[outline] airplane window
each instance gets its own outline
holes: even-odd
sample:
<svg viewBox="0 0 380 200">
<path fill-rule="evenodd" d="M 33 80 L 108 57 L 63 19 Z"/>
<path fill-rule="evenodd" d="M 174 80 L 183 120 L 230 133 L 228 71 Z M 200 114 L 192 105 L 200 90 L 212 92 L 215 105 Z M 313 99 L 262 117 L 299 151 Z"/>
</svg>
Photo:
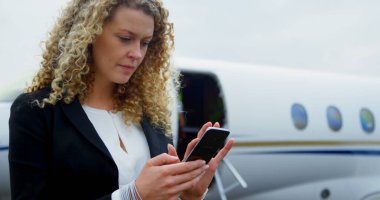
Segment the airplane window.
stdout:
<svg viewBox="0 0 380 200">
<path fill-rule="evenodd" d="M 291 113 L 294 125 L 297 129 L 302 130 L 306 128 L 308 122 L 308 118 L 306 110 L 303 105 L 296 103 L 297 104 L 293 104 L 291 108 Z"/>
<path fill-rule="evenodd" d="M 342 127 L 343 123 L 342 120 L 342 116 L 338 108 L 334 106 L 329 106 L 327 109 L 327 119 L 329 127 L 334 131 L 339 131 Z"/>
<path fill-rule="evenodd" d="M 225 110 L 224 99 L 222 95 L 222 91 L 215 75 L 200 73 L 181 72 L 182 76 L 182 84 L 179 96 L 181 103 L 182 111 L 179 116 L 179 130 L 178 153 L 181 159 L 188 143 L 197 136 L 198 131 L 203 124 L 208 121 L 215 122 L 219 122 L 222 127 L 225 123 Z"/>
<path fill-rule="evenodd" d="M 372 133 L 374 131 L 375 127 L 375 121 L 374 117 L 372 113 L 369 109 L 365 108 L 362 108 L 360 112 L 360 120 L 362 128 L 366 133 Z"/>
</svg>

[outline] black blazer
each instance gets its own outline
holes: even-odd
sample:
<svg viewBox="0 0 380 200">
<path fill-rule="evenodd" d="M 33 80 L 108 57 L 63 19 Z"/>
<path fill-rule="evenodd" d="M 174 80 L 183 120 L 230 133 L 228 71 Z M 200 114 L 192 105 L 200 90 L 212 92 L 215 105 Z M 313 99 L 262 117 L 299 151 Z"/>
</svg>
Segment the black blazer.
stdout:
<svg viewBox="0 0 380 200">
<path fill-rule="evenodd" d="M 69 104 L 60 101 L 55 105 L 48 105 L 41 109 L 32 101 L 36 99 L 40 100 L 49 95 L 51 88 L 46 88 L 32 93 L 21 94 L 12 105 L 9 126 L 10 131 L 9 156 L 11 187 L 12 199 L 95 199 L 99 198 L 110 199 L 112 192 L 118 189 L 118 169 L 109 152 L 86 115 L 78 99 Z M 151 158 L 167 151 L 167 145 L 170 141 L 163 133 L 161 129 L 152 126 L 147 119 L 143 118 L 141 125 L 145 134 L 150 150 Z"/>
</svg>

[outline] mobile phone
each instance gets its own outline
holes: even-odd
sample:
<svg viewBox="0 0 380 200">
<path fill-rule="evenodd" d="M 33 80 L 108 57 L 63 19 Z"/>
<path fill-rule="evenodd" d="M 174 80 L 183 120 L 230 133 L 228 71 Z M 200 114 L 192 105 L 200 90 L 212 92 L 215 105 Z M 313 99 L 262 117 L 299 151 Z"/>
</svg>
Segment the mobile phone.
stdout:
<svg viewBox="0 0 380 200">
<path fill-rule="evenodd" d="M 223 147 L 224 143 L 230 132 L 228 129 L 212 127 L 208 127 L 205 132 L 197 143 L 191 151 L 184 161 L 189 161 L 198 160 L 198 159 L 205 160 L 207 164 L 218 152 L 221 147 Z"/>
</svg>

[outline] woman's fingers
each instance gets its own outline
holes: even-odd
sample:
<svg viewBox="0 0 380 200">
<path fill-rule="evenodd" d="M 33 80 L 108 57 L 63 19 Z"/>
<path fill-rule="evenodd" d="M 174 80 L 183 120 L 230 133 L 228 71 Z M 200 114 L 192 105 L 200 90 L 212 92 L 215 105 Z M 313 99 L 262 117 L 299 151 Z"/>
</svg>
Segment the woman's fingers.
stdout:
<svg viewBox="0 0 380 200">
<path fill-rule="evenodd" d="M 220 128 L 220 126 L 219 122 L 217 122 L 212 126 L 215 127 Z"/>
<path fill-rule="evenodd" d="M 149 160 L 136 180 L 136 187 L 141 194 L 143 198 L 150 199 L 148 198 L 153 198 L 158 195 L 169 199 L 174 198 L 179 194 L 187 195 L 187 197 L 195 197 L 194 194 L 201 195 L 210 183 L 217 167 L 233 146 L 233 140 L 228 140 L 225 145 L 211 161 L 206 165 L 204 161 L 200 160 L 185 162 L 180 162 L 175 149 L 172 145 L 167 145 L 168 153 L 159 155 Z M 201 128 L 196 139 L 192 140 L 188 145 L 186 150 L 185 157 L 187 157 L 198 141 L 208 127 L 220 127 L 219 123 L 212 124 L 210 121 Z"/>
<path fill-rule="evenodd" d="M 169 189 L 169 192 L 174 194 L 178 194 L 183 192 L 184 191 L 189 189 L 197 184 L 201 178 L 203 173 L 197 177 L 192 179 L 192 180 L 178 184 L 175 186 Z"/>
<path fill-rule="evenodd" d="M 199 131 L 198 130 L 197 138 L 200 138 L 206 130 L 208 127 L 215 127 L 219 128 L 220 126 L 219 122 L 215 122 L 214 125 L 210 122 L 206 122 L 208 123 L 205 123 Z"/>
<path fill-rule="evenodd" d="M 186 187 L 195 183 L 193 179 L 195 179 L 203 173 L 205 173 L 206 169 L 204 161 L 180 162 L 178 158 L 165 153 L 163 153 L 149 160 L 135 181 L 136 187 L 140 194 L 143 199 L 149 199 L 155 196 L 166 197 L 163 199 L 170 199 L 170 196 L 177 195 L 182 192 L 181 188 L 190 189 Z M 169 145 L 170 153 L 174 153 Z M 173 191 L 177 193 L 172 193 L 168 190 Z M 181 186 L 177 188 L 180 184 Z"/>
<path fill-rule="evenodd" d="M 179 184 L 180 184 L 191 181 L 196 178 L 200 176 L 205 173 L 205 171 L 210 167 L 207 165 L 203 165 L 203 166 L 187 172 L 185 173 L 179 174 L 171 177 L 169 184 L 167 185 L 168 187 L 175 186 Z"/>
<path fill-rule="evenodd" d="M 174 156 L 164 153 L 161 154 L 151 159 L 147 162 L 150 166 L 161 166 L 167 164 L 175 163 L 179 161 L 179 158 L 175 156 Z"/>
<path fill-rule="evenodd" d="M 203 187 L 205 188 L 210 184 L 214 176 L 216 170 L 218 166 L 223 159 L 230 150 L 231 149 L 233 144 L 233 140 L 229 139 L 226 144 L 218 153 L 214 158 L 212 158 L 208 164 L 209 164 L 209 168 L 206 170 L 205 174 L 202 175 L 202 178 L 198 185 L 201 189 Z"/>
<path fill-rule="evenodd" d="M 216 169 L 219 164 L 228 153 L 231 149 L 233 145 L 234 141 L 231 139 L 229 139 L 225 145 L 218 153 L 214 158 L 213 157 L 209 163 L 211 171 L 212 170 Z"/>
<path fill-rule="evenodd" d="M 194 147 L 195 145 L 199 140 L 199 138 L 196 138 L 192 140 L 187 146 L 186 151 L 183 158 L 186 159 L 189 154 Z"/>
<path fill-rule="evenodd" d="M 205 165 L 205 161 L 201 160 L 195 160 L 197 161 L 181 162 L 164 166 L 163 171 L 164 174 L 173 175 L 177 175 L 186 173 L 190 172 L 199 168 L 201 168 Z"/>
<path fill-rule="evenodd" d="M 211 122 L 207 122 L 207 124 L 206 122 L 198 132 L 197 137 L 200 138 L 203 134 L 207 128 L 212 126 L 212 123 Z"/>
<path fill-rule="evenodd" d="M 167 147 L 168 149 L 168 154 L 172 156 L 178 157 L 178 155 L 174 146 L 170 144 L 169 143 Z"/>
<path fill-rule="evenodd" d="M 160 166 L 161 169 L 159 171 L 161 178 L 160 177 L 161 182 L 165 188 L 169 190 L 168 193 L 170 194 L 179 193 L 184 190 L 188 189 L 194 185 L 206 171 L 209 167 L 209 165 L 205 165 L 205 162 L 201 160 L 196 160 L 198 161 L 182 162 L 168 165 Z"/>
<path fill-rule="evenodd" d="M 192 171 L 199 169 L 197 168 L 201 168 L 205 165 L 205 161 L 201 160 L 186 162 L 179 162 L 179 161 L 178 157 L 175 157 L 164 153 L 155 157 L 148 161 L 149 165 L 152 166 L 161 166 L 161 174 L 164 176 L 173 175 L 177 175 L 191 172 Z"/>
<path fill-rule="evenodd" d="M 233 145 L 234 141 L 233 139 L 229 139 L 222 149 L 221 149 L 215 157 L 218 161 L 221 161 L 227 154 L 231 149 Z"/>
</svg>

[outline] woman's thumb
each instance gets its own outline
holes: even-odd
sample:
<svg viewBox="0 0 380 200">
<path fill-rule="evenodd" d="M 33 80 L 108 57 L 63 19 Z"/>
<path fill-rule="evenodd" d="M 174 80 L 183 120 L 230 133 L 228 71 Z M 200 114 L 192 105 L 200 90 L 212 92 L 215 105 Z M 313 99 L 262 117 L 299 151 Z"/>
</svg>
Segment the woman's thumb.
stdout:
<svg viewBox="0 0 380 200">
<path fill-rule="evenodd" d="M 178 155 L 174 146 L 170 144 L 169 143 L 167 147 L 168 149 L 168 154 L 172 156 L 178 157 Z"/>
</svg>

